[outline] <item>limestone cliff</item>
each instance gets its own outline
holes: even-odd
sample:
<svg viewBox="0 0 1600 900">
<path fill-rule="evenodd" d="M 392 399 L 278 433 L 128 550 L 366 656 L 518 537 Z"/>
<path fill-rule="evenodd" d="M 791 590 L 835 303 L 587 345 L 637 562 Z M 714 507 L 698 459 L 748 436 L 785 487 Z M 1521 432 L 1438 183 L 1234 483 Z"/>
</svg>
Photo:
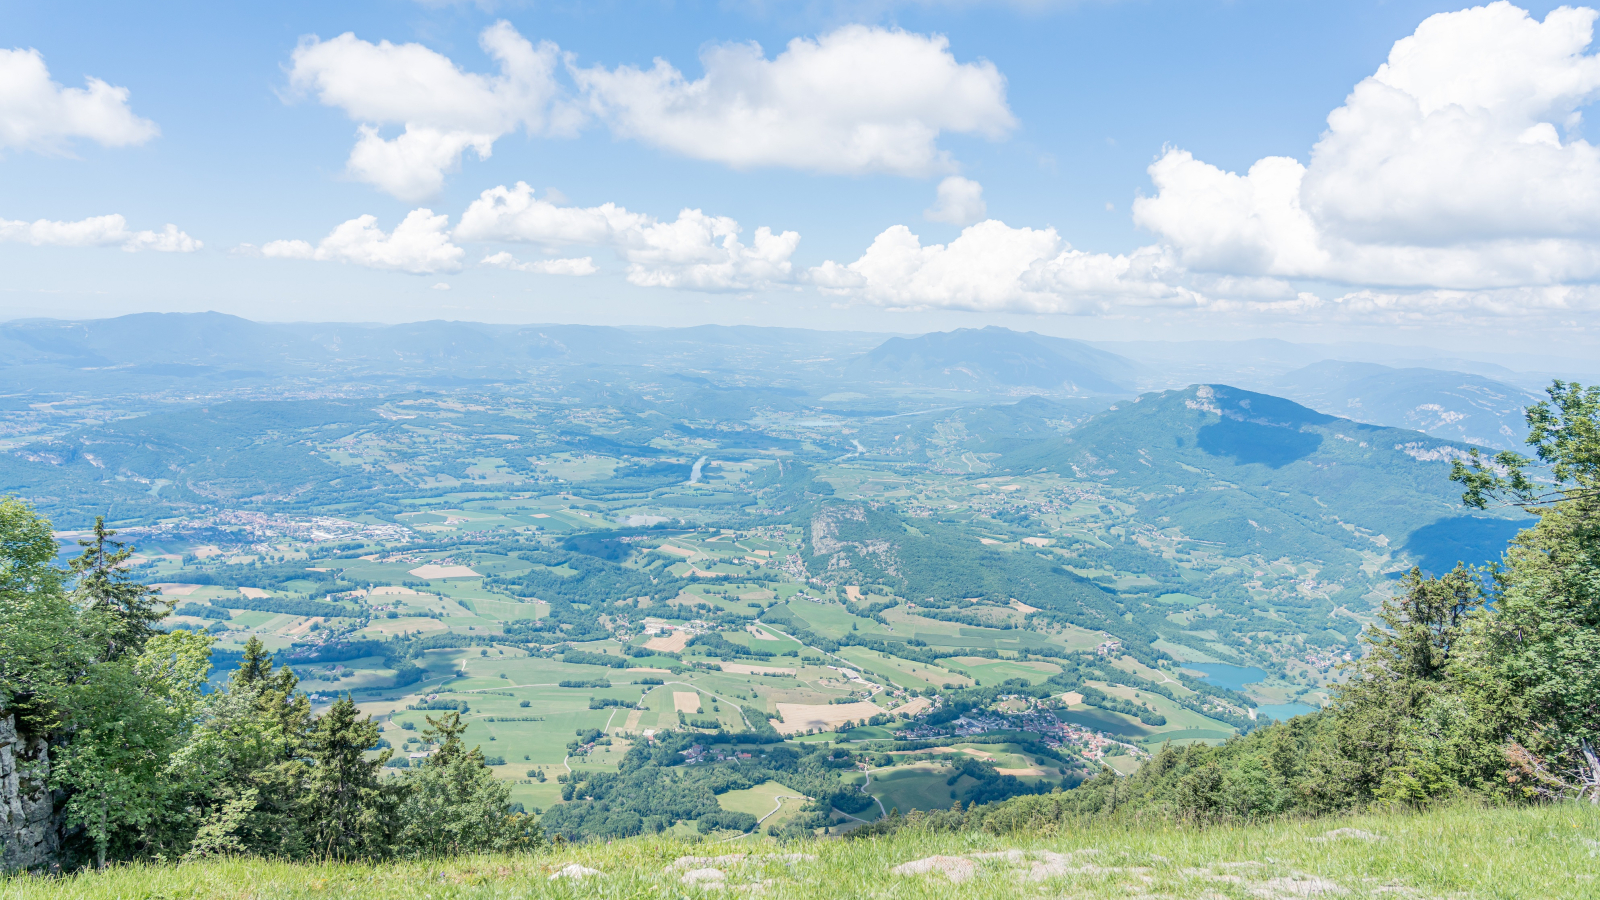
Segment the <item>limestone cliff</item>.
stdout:
<svg viewBox="0 0 1600 900">
<path fill-rule="evenodd" d="M 49 766 L 48 745 L 44 739 L 20 733 L 13 715 L 0 715 L 0 871 L 47 869 L 58 861 L 60 849 L 60 823 L 54 807 L 53 793 L 48 787 Z"/>
</svg>

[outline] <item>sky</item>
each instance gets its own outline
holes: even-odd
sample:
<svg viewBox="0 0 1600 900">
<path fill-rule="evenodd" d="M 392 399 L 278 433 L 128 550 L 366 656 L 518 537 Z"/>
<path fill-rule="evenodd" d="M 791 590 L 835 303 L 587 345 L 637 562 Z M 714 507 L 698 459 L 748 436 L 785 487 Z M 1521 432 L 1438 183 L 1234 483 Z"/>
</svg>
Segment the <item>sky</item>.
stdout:
<svg viewBox="0 0 1600 900">
<path fill-rule="evenodd" d="M 1586 356 L 1600 347 L 1600 149 L 1586 140 L 1586 113 L 1600 90 L 1594 9 L 1543 5 L 1221 0 L 1027 2 L 417 2 L 226 4 L 0 3 L 0 319 L 215 310 L 263 321 L 483 321 L 663 325 L 721 323 L 911 332 L 994 324 L 1080 338 L 1356 340 Z"/>
</svg>

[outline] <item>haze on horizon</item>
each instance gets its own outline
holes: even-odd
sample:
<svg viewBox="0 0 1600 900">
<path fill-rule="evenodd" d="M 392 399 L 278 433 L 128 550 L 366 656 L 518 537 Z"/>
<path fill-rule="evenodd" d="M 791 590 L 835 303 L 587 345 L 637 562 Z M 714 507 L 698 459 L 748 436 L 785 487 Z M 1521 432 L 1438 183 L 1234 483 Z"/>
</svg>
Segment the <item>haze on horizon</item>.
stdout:
<svg viewBox="0 0 1600 900">
<path fill-rule="evenodd" d="M 1499 2 L 1471 8 L 1435 3 L 880 3 L 675 5 L 547 8 L 524 3 L 293 3 L 265 9 L 132 9 L 104 3 L 6 4 L 0 60 L 0 202 L 0 320 L 214 310 L 264 322 L 457 321 L 649 325 L 752 324 L 907 334 L 991 325 L 1091 340 L 1276 338 L 1315 343 L 1346 341 L 1585 358 L 1593 353 L 1600 296 L 1600 153 L 1586 140 L 1584 116 L 1600 88 L 1593 8 Z"/>
</svg>

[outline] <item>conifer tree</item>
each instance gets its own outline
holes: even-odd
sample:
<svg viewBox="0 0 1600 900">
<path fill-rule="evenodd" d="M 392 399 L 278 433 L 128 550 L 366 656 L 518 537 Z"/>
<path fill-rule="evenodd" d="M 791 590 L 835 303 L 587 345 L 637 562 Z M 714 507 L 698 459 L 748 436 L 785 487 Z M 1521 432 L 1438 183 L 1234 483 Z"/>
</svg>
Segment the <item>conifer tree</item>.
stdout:
<svg viewBox="0 0 1600 900">
<path fill-rule="evenodd" d="M 380 769 L 393 753 L 386 749 L 369 761 L 364 754 L 378 743 L 379 729 L 370 717 L 360 720 L 354 703 L 348 693 L 319 718 L 305 745 L 311 763 L 300 804 L 314 854 L 337 859 L 382 857 L 389 854 L 396 791 L 382 782 Z"/>
<path fill-rule="evenodd" d="M 73 596 L 97 625 L 106 642 L 106 659 L 115 659 L 127 653 L 136 652 L 156 630 L 154 626 L 166 615 L 167 605 L 159 600 L 159 591 L 130 579 L 125 567 L 133 552 L 132 548 L 114 538 L 116 531 L 106 528 L 103 517 L 96 517 L 91 539 L 77 541 L 84 551 L 70 563 L 70 572 L 75 581 Z"/>
</svg>

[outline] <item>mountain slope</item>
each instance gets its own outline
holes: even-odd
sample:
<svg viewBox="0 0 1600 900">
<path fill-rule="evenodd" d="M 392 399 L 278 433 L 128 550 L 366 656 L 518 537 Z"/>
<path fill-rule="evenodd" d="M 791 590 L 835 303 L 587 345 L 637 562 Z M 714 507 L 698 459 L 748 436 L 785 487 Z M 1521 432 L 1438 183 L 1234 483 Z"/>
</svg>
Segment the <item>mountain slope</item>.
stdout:
<svg viewBox="0 0 1600 900">
<path fill-rule="evenodd" d="M 1463 515 L 1457 487 L 1448 481 L 1449 461 L 1464 454 L 1468 446 L 1407 430 L 1367 425 L 1323 414 L 1284 399 L 1221 385 L 1199 385 L 1184 390 L 1147 394 L 1094 417 L 1061 438 L 1019 447 L 998 462 L 1014 471 L 1049 469 L 1143 492 L 1149 519 L 1168 522 L 1190 538 L 1252 551 L 1269 560 L 1285 555 L 1321 557 L 1336 571 L 1359 566 L 1362 551 L 1382 552 L 1398 547 L 1435 567 L 1447 568 L 1456 561 L 1438 557 L 1454 548 L 1470 563 L 1486 560 L 1516 527 L 1508 520 Z"/>
<path fill-rule="evenodd" d="M 1075 394 L 1124 392 L 1136 367 L 1126 359 L 1075 341 L 989 326 L 982 329 L 964 329 L 926 334 L 916 338 L 891 338 L 850 364 L 846 376 L 860 380 L 897 382 L 929 387 L 964 389 L 1029 387 Z"/>
</svg>

